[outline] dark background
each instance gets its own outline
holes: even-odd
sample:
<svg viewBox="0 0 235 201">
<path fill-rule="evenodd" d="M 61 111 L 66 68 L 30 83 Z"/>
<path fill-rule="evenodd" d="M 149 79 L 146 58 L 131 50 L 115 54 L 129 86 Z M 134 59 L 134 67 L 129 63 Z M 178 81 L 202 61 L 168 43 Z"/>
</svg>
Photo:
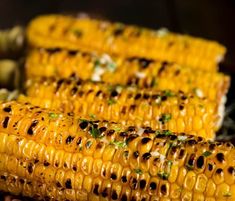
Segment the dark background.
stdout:
<svg viewBox="0 0 235 201">
<path fill-rule="evenodd" d="M 166 27 L 172 31 L 194 35 L 216 40 L 225 45 L 228 49 L 228 53 L 225 62 L 225 66 L 231 70 L 235 71 L 231 66 L 235 66 L 235 60 L 233 55 L 235 55 L 235 0 L 144 0 L 73 0 L 0 0 L 0 28 L 6 28 L 19 23 L 21 24 L 25 24 L 32 18 L 40 14 L 47 13 L 62 12 L 66 13 L 84 12 L 112 20 L 135 24 L 141 25 L 154 28 Z"/>
<path fill-rule="evenodd" d="M 235 60 L 235 0 L 144 0 L 71 0 L 0 0 L 0 28 L 7 28 L 17 24 L 25 25 L 34 17 L 40 14 L 51 13 L 72 13 L 84 12 L 96 17 L 127 23 L 140 25 L 152 28 L 158 28 L 165 27 L 174 32 L 185 33 L 218 41 L 226 46 L 228 50 L 225 60 L 221 65 L 220 70 L 231 75 L 232 79 L 231 87 L 229 92 L 227 105 L 230 105 L 235 102 L 235 96 L 234 92 L 235 88 Z M 234 120 L 235 118 L 235 114 L 232 114 Z M 231 132 L 235 133 L 235 130 Z"/>
</svg>

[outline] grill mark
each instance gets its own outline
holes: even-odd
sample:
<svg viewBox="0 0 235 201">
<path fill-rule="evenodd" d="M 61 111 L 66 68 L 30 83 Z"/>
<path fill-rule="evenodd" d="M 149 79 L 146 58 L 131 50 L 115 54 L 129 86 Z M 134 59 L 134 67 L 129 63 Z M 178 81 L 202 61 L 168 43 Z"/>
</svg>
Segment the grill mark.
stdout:
<svg viewBox="0 0 235 201">
<path fill-rule="evenodd" d="M 8 123 L 10 118 L 7 116 L 6 118 L 5 116 L 3 123 L 2 122 L 3 128 L 7 128 L 8 127 Z"/>
</svg>

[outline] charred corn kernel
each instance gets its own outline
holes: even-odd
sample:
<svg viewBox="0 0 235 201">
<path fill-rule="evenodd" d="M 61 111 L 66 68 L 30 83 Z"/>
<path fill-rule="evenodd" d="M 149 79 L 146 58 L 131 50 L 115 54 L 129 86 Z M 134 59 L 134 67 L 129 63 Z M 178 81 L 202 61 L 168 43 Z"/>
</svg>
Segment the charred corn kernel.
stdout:
<svg viewBox="0 0 235 201">
<path fill-rule="evenodd" d="M 49 49 L 33 49 L 27 58 L 26 65 L 26 73 L 28 78 L 33 78 L 41 76 L 49 77 L 54 76 L 63 78 L 67 78 L 71 76 L 77 76 L 84 80 L 89 79 L 95 81 L 103 81 L 112 84 L 116 84 L 129 85 L 134 84 L 141 88 L 148 88 L 150 87 L 157 90 L 169 90 L 178 91 L 180 90 L 186 93 L 192 93 L 200 97 L 207 97 L 211 100 L 216 100 L 220 101 L 226 94 L 228 90 L 230 82 L 229 76 L 216 72 L 207 72 L 197 69 L 196 71 L 186 67 L 181 66 L 177 64 L 139 58 L 133 58 L 127 59 L 120 57 L 110 56 L 105 54 L 97 55 L 87 52 L 77 52 L 71 55 L 69 51 L 64 50 L 52 51 Z M 62 57 L 66 54 L 66 62 L 63 60 L 57 62 L 58 58 Z M 46 73 L 48 69 L 53 69 L 50 73 Z M 85 65 L 86 70 L 83 69 Z"/>
<path fill-rule="evenodd" d="M 134 57 L 138 56 L 153 59 L 165 59 L 172 62 L 172 61 L 189 66 L 202 68 L 211 71 L 216 70 L 217 63 L 222 60 L 226 51 L 225 47 L 215 42 L 185 35 L 174 34 L 165 30 L 150 30 L 145 28 L 102 21 L 86 18 L 82 18 L 80 19 L 67 16 L 57 15 L 48 15 L 46 16 L 40 16 L 32 21 L 29 26 L 27 32 L 28 39 L 31 46 L 51 48 L 62 48 L 76 50 L 79 48 L 90 49 L 105 52 L 110 52 L 116 54 Z"/>
<path fill-rule="evenodd" d="M 145 126 L 149 126 L 155 129 L 167 129 L 178 133 L 185 132 L 192 134 L 205 134 L 203 137 L 210 139 L 214 138 L 214 131 L 216 130 L 218 123 L 222 118 L 218 112 L 218 106 L 215 102 L 180 92 L 174 93 L 170 91 L 156 91 L 149 89 L 143 90 L 139 90 L 136 88 L 130 88 L 117 86 L 115 87 L 108 84 L 78 81 L 77 79 L 70 79 L 56 80 L 52 78 L 50 79 L 42 79 L 31 81 L 27 89 L 27 96 L 23 96 L 19 97 L 19 101 L 24 102 L 29 102 L 39 106 L 57 110 L 66 113 L 71 113 L 88 118 L 95 117 L 100 119 L 104 119 L 121 123 L 125 125 Z M 199 105 L 202 107 L 209 108 L 195 116 L 195 111 Z M 148 149 L 148 143 L 141 145 L 141 149 Z M 72 142 L 71 149 L 77 145 Z M 95 143 L 91 143 L 91 146 L 95 146 Z M 112 115 L 115 110 L 116 115 Z M 140 119 L 140 123 L 135 122 Z M 204 120 L 206 116 L 207 120 L 205 122 Z M 48 139 L 51 135 L 47 135 Z M 53 133 L 55 131 L 51 129 Z M 41 92 L 43 89 L 44 93 Z M 89 149 L 90 151 L 94 149 Z"/>
<path fill-rule="evenodd" d="M 113 130 L 120 124 L 104 121 L 80 120 L 76 115 L 55 113 L 52 119 L 51 111 L 47 109 L 42 109 L 31 105 L 14 102 L 0 104 L 0 138 L 2 143 L 0 153 L 0 190 L 33 197 L 37 195 L 41 198 L 64 200 L 111 200 L 146 199 L 150 200 L 159 199 L 200 200 L 209 198 L 224 199 L 235 197 L 234 180 L 227 180 L 229 174 L 233 178 L 235 165 L 233 160 L 234 148 L 230 143 L 218 143 L 204 140 L 203 138 L 184 134 L 176 135 L 167 131 L 157 131 L 147 127 L 141 129 L 133 126 L 126 127 L 122 126 L 117 130 Z M 46 146 L 49 141 L 40 139 L 42 132 L 55 127 L 55 120 L 57 127 L 57 134 L 50 138 L 50 146 Z M 92 126 L 104 134 L 96 137 L 90 133 Z M 82 145 L 82 149 L 68 149 L 73 142 L 78 146 Z M 10 151 L 7 144 L 14 146 L 18 142 L 18 150 L 14 149 Z M 208 166 L 213 162 L 214 166 L 213 174 L 208 174 L 206 170 L 211 171 L 213 167 Z M 216 176 L 223 171 L 224 179 Z M 56 136 L 61 134 L 62 142 L 58 141 Z M 5 121 L 5 116 L 9 117 L 10 125 Z M 74 128 L 69 129 L 72 121 Z M 93 146 L 88 142 L 93 142 L 97 146 Z M 26 181 L 30 181 L 25 189 Z M 104 147 L 102 152 L 95 154 Z M 25 113 L 15 113 L 21 110 Z M 93 151 L 83 150 L 91 148 Z M 56 146 L 57 142 L 62 146 Z M 12 184 L 9 178 L 14 180 Z M 43 187 L 37 187 L 40 183 Z M 13 179 L 15 174 L 17 180 Z M 26 148 L 27 152 L 22 151 Z"/>
</svg>

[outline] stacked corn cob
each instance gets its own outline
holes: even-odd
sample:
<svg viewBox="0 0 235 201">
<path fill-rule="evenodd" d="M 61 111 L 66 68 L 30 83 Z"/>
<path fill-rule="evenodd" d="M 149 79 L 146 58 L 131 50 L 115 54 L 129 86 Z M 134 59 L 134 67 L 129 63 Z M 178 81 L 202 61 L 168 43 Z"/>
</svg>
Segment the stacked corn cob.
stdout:
<svg viewBox="0 0 235 201">
<path fill-rule="evenodd" d="M 149 126 L 155 129 L 168 129 L 174 132 L 186 132 L 190 134 L 198 135 L 213 140 L 215 131 L 219 126 L 221 119 L 218 114 L 218 106 L 215 101 L 211 101 L 207 99 L 200 99 L 199 97 L 181 92 L 175 93 L 171 91 L 160 91 L 156 92 L 151 89 L 143 90 L 118 86 L 112 86 L 102 83 L 96 83 L 79 81 L 75 79 L 48 79 L 42 78 L 38 80 L 29 81 L 27 90 L 27 97 L 22 96 L 18 99 L 22 102 L 30 102 L 39 106 L 53 109 L 67 113 L 74 113 L 87 118 L 94 116 L 95 118 L 108 120 L 122 123 L 125 125 Z"/>
<path fill-rule="evenodd" d="M 215 71 L 217 68 L 217 63 L 223 59 L 226 49 L 218 43 L 197 38 L 185 35 L 180 35 L 160 30 L 158 31 L 149 30 L 141 27 L 128 26 L 118 23 L 112 23 L 85 18 L 81 19 L 57 15 L 50 15 L 39 17 L 32 21 L 28 30 L 28 38 L 30 43 L 34 46 L 50 48 L 59 47 L 59 48 L 76 50 L 79 48 L 84 48 L 90 50 L 94 50 L 126 56 L 137 57 L 141 57 L 153 59 L 167 60 L 171 62 L 176 62 L 180 64 L 193 67 L 197 69 L 200 68 L 211 71 Z"/>
<path fill-rule="evenodd" d="M 0 118 L 1 122 L 0 129 L 0 189 L 17 194 L 21 194 L 39 199 L 64 200 L 153 200 L 167 201 L 174 200 L 235 200 L 235 148 L 229 143 L 215 143 L 206 141 L 200 137 L 182 135 L 178 136 L 168 131 L 155 131 L 148 127 L 142 128 L 141 132 L 135 127 L 124 127 L 118 124 L 105 121 L 90 121 L 44 109 L 28 104 L 20 104 L 16 102 L 11 102 L 0 105 Z"/>
<path fill-rule="evenodd" d="M 155 201 L 202 200 L 212 201 L 217 200 L 235 200 L 235 150 L 232 144 L 207 141 L 209 139 L 214 139 L 216 130 L 220 127 L 223 117 L 224 100 L 229 87 L 230 77 L 217 72 L 217 65 L 225 53 L 225 48 L 218 43 L 183 35 L 178 35 L 161 30 L 155 31 L 137 27 L 88 19 L 77 19 L 65 16 L 50 15 L 37 18 L 31 22 L 28 28 L 28 40 L 31 47 L 26 62 L 26 94 L 19 97 L 17 102 L 0 103 L 0 190 L 46 200 L 120 200 L 124 201 L 143 200 Z"/>
</svg>

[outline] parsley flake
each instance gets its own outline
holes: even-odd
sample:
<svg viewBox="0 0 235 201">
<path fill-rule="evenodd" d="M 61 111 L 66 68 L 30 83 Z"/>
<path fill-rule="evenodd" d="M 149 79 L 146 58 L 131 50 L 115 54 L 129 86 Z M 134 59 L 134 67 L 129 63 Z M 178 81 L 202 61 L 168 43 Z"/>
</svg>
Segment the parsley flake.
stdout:
<svg viewBox="0 0 235 201">
<path fill-rule="evenodd" d="M 205 157 L 207 157 L 211 155 L 213 153 L 209 151 L 205 151 L 202 155 Z"/>
</svg>

